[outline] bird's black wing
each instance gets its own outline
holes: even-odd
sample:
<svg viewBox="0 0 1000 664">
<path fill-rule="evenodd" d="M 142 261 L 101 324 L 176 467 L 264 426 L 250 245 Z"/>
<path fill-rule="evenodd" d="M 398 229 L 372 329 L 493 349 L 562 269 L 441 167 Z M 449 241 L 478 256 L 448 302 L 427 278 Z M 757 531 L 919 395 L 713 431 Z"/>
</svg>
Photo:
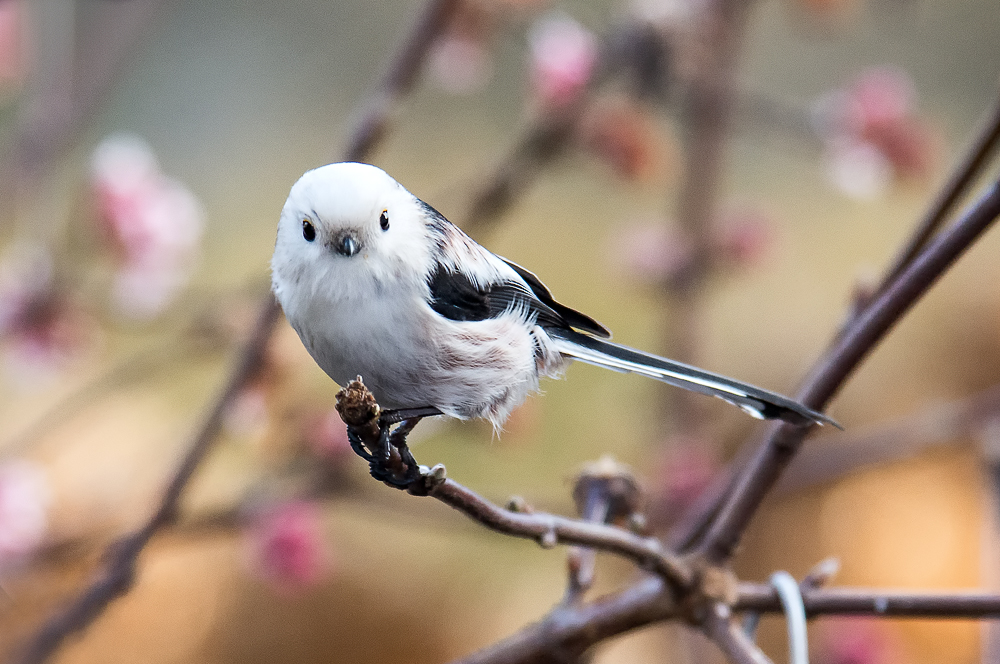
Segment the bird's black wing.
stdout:
<svg viewBox="0 0 1000 664">
<path fill-rule="evenodd" d="M 580 312 L 561 304 L 554 299 L 546 286 L 531 272 L 508 260 L 503 259 L 529 286 L 537 299 L 560 316 L 566 326 L 589 333 L 601 338 L 610 338 L 611 334 L 609 330 L 592 318 Z"/>
<path fill-rule="evenodd" d="M 591 317 L 558 303 L 544 284 L 533 273 L 510 261 L 500 258 L 523 279 L 524 283 L 513 280 L 477 285 L 465 274 L 440 264 L 428 276 L 432 309 L 446 318 L 458 321 L 482 320 L 497 317 L 510 308 L 522 308 L 542 326 L 578 330 L 603 338 L 610 338 L 610 331 Z M 424 201 L 420 201 L 426 215 L 426 222 L 441 251 L 457 234 L 465 236 L 463 232 L 452 224 L 438 211 Z"/>
<path fill-rule="evenodd" d="M 434 271 L 430 273 L 427 280 L 430 293 L 430 306 L 434 311 L 448 319 L 458 321 L 477 321 L 498 317 L 508 310 L 523 310 L 541 325 L 550 327 L 569 328 L 568 323 L 559 313 L 537 298 L 533 292 L 517 281 L 508 280 L 478 285 L 467 275 L 439 263 Z"/>
<path fill-rule="evenodd" d="M 439 264 L 436 269 L 428 276 L 428 284 L 430 291 L 430 305 L 433 310 L 446 318 L 456 321 L 476 321 L 494 317 L 487 292 L 479 289 L 466 275 L 448 270 L 444 265 Z"/>
</svg>

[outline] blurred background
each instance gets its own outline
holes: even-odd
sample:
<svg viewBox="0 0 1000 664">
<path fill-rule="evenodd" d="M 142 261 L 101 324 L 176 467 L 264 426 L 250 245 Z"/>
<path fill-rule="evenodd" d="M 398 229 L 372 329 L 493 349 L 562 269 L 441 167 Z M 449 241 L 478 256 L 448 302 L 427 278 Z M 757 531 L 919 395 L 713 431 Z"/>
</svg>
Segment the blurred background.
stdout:
<svg viewBox="0 0 1000 664">
<path fill-rule="evenodd" d="M 497 253 L 534 270 L 562 302 L 597 317 L 623 343 L 666 354 L 790 395 L 857 299 L 871 288 L 994 107 L 1000 81 L 1000 5 L 994 0 L 761 0 L 721 48 L 703 25 L 708 0 L 463 0 L 428 55 L 417 88 L 396 109 L 385 140 L 370 159 Z M 219 390 L 267 292 L 274 228 L 288 189 L 303 171 L 339 158 L 370 91 L 423 8 L 419 2 L 0 0 L 0 657 L 10 660 L 43 621 L 85 586 L 109 542 L 146 520 Z M 337 387 L 314 365 L 287 324 L 280 320 L 260 370 L 227 410 L 221 438 L 189 486 L 180 518 L 143 552 L 137 586 L 55 656 L 57 662 L 443 662 L 481 648 L 545 614 L 565 593 L 566 555 L 492 533 L 435 502 L 411 497 L 374 482 L 350 449 L 333 405 Z M 755 519 L 735 563 L 741 578 L 761 581 L 780 568 L 800 577 L 827 555 L 841 560 L 837 584 L 924 589 L 994 588 L 1000 585 L 993 467 L 1000 450 L 1000 236 L 988 235 L 927 295 L 851 380 L 829 411 L 847 430 L 819 432 Z M 632 467 L 644 486 L 646 520 L 664 534 L 746 441 L 760 436 L 761 426 L 729 406 L 633 377 L 576 365 L 516 411 L 500 436 L 481 423 L 424 422 L 411 437 L 415 457 L 499 503 L 516 494 L 538 509 L 573 515 L 572 478 L 583 464 L 609 453 Z M 975 662 L 995 656 L 982 625 L 973 621 L 898 621 L 827 618 L 811 626 L 815 661 L 832 663 Z M 711 645 L 677 626 L 655 626 L 600 646 L 597 662 L 719 661 Z M 553 122 L 567 126 L 552 157 L 508 162 L 528 131 Z M 509 204 L 483 214 L 474 201 L 507 162 L 521 180 Z M 610 591 L 638 578 L 632 565 L 601 555 L 595 592 Z M 780 662 L 785 650 L 782 622 L 765 619 L 760 642 Z M 708 80 L 708 111 L 690 92 Z"/>
</svg>

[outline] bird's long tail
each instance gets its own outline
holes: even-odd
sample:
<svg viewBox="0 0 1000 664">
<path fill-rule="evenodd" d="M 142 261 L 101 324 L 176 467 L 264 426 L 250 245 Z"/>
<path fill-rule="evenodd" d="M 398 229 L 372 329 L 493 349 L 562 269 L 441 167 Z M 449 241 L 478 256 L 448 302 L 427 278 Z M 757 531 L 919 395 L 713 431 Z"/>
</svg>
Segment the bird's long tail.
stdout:
<svg viewBox="0 0 1000 664">
<path fill-rule="evenodd" d="M 828 424 L 841 428 L 834 420 L 791 399 L 769 391 L 691 366 L 600 339 L 571 330 L 548 331 L 556 341 L 556 347 L 564 356 L 595 365 L 619 371 L 640 374 L 682 388 L 720 398 L 735 405 L 755 417 L 762 419 L 780 419 L 797 425 Z"/>
</svg>

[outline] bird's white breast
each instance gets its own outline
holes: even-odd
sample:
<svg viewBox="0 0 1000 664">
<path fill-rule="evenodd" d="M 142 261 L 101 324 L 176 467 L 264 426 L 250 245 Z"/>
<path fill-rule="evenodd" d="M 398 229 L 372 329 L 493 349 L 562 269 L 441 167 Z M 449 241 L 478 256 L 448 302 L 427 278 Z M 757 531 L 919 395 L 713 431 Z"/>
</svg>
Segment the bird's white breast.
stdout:
<svg viewBox="0 0 1000 664">
<path fill-rule="evenodd" d="M 538 375 L 560 372 L 563 362 L 539 364 L 536 356 L 539 346 L 547 347 L 550 342 L 542 329 L 525 322 L 522 313 L 512 311 L 498 317 L 479 321 L 452 321 L 437 314 L 427 305 L 425 289 L 398 283 L 384 288 L 339 282 L 329 276 L 303 275 L 294 288 L 286 288 L 276 271 L 274 288 L 288 319 L 319 366 L 341 386 L 360 374 L 383 408 L 435 406 L 447 414 L 461 418 L 484 417 L 498 424 L 538 386 Z"/>
</svg>

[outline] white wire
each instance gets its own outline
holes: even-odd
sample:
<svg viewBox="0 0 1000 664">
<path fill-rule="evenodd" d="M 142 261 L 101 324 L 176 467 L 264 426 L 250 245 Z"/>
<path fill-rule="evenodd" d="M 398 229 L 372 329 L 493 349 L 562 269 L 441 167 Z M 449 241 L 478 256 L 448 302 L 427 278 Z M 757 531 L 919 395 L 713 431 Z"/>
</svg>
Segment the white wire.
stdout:
<svg viewBox="0 0 1000 664">
<path fill-rule="evenodd" d="M 789 664 L 808 664 L 808 647 L 805 609 L 800 587 L 794 578 L 788 572 L 780 571 L 774 573 L 770 578 L 770 583 L 775 589 L 782 604 L 786 619 L 789 645 Z"/>
</svg>

